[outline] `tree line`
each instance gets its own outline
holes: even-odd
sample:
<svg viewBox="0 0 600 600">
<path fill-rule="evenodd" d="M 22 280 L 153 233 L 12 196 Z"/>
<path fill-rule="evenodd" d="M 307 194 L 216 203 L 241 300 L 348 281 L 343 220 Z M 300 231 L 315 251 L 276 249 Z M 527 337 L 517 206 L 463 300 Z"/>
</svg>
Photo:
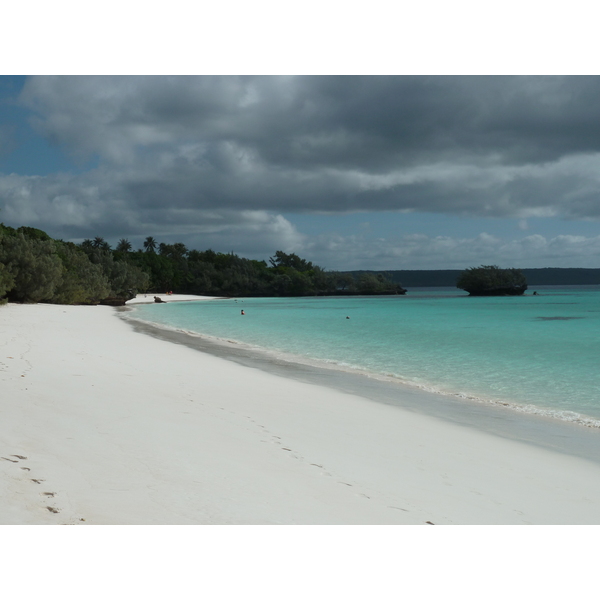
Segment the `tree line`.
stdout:
<svg viewBox="0 0 600 600">
<path fill-rule="evenodd" d="M 114 300 L 123 301 L 143 292 L 158 293 L 170 292 L 186 294 L 254 297 L 371 294 L 390 294 L 405 293 L 404 289 L 381 274 L 364 273 L 357 277 L 335 271 L 327 271 L 296 255 L 277 251 L 268 262 L 248 259 L 211 250 L 200 251 L 188 248 L 182 243 L 159 243 L 152 235 L 146 238 L 141 249 L 135 250 L 127 239 L 121 239 L 114 249 L 101 237 L 85 240 L 80 244 L 53 239 L 42 230 L 29 227 L 14 228 L 0 224 L 0 301 L 25 302 L 46 302 L 62 304 L 94 304 Z"/>
</svg>

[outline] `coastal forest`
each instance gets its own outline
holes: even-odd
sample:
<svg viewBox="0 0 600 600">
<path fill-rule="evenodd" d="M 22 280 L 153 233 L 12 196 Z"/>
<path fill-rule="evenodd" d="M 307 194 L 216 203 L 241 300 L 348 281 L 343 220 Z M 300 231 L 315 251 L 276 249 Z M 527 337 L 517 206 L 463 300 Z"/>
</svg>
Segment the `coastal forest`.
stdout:
<svg viewBox="0 0 600 600">
<path fill-rule="evenodd" d="M 13 228 L 0 223 L 0 302 L 8 301 L 25 303 L 44 302 L 63 304 L 120 304 L 142 292 L 192 294 L 231 297 L 270 297 L 285 296 L 402 294 L 406 292 L 399 283 L 392 282 L 382 273 L 362 273 L 358 276 L 324 269 L 296 255 L 277 251 L 267 262 L 242 258 L 235 254 L 189 249 L 182 243 L 160 243 L 151 236 L 146 238 L 141 249 L 134 250 L 128 239 L 121 239 L 114 249 L 101 237 L 85 240 L 79 244 L 53 239 L 44 231 L 30 227 Z"/>
</svg>

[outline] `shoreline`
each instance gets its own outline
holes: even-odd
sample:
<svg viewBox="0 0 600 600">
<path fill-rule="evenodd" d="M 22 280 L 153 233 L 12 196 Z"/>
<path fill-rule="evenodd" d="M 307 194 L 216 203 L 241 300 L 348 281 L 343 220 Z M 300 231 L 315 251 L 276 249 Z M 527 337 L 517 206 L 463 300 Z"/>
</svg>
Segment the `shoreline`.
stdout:
<svg viewBox="0 0 600 600">
<path fill-rule="evenodd" d="M 231 348 L 233 344 L 238 352 L 246 352 L 247 360 L 243 364 L 263 368 L 270 373 L 269 362 L 277 363 L 284 362 L 291 365 L 301 365 L 308 368 L 323 369 L 350 375 L 357 375 L 403 387 L 407 391 L 415 391 L 429 397 L 436 396 L 465 405 L 465 410 L 469 410 L 475 404 L 505 410 L 552 422 L 570 423 L 576 426 L 600 431 L 600 418 L 571 410 L 553 408 L 496 397 L 488 397 L 460 391 L 443 389 L 433 384 L 418 384 L 394 375 L 368 371 L 363 368 L 353 368 L 339 363 L 254 345 L 235 339 L 220 338 L 213 335 L 197 331 L 183 329 L 160 323 L 156 323 L 134 316 L 135 306 L 125 306 L 118 309 L 133 315 L 121 317 L 133 325 L 138 322 L 141 331 L 146 326 L 155 328 L 158 338 L 173 341 L 173 334 L 185 336 L 178 342 L 227 359 L 227 354 L 218 350 L 219 347 Z M 597 452 L 589 453 L 595 459 L 600 453 L 600 444 Z M 208 299 L 229 300 L 234 298 L 212 298 L 204 297 L 198 299 Z M 206 343 L 199 345 L 200 338 Z"/>
<path fill-rule="evenodd" d="M 600 466 L 589 460 L 493 434 L 411 409 L 409 394 L 404 394 L 405 407 L 372 401 L 366 391 L 336 389 L 291 377 L 288 365 L 277 375 L 137 332 L 110 307 L 9 304 L 0 308 L 0 378 L 6 392 L 0 402 L 0 517 L 5 524 L 344 524 L 600 524 Z"/>
<path fill-rule="evenodd" d="M 322 364 L 291 355 L 283 356 L 267 349 L 254 347 L 236 340 L 227 340 L 196 332 L 180 330 L 164 325 L 126 316 L 129 311 L 119 307 L 120 317 L 137 332 L 165 341 L 182 345 L 244 366 L 258 369 L 264 372 L 363 396 L 374 402 L 378 402 L 406 409 L 509 439 L 583 458 L 600 464 L 600 433 L 598 426 L 590 425 L 583 420 L 563 419 L 543 411 L 527 411 L 527 405 L 492 401 L 455 393 L 446 393 L 424 389 L 401 380 L 369 373 L 365 371 L 341 369 L 334 365 Z"/>
</svg>

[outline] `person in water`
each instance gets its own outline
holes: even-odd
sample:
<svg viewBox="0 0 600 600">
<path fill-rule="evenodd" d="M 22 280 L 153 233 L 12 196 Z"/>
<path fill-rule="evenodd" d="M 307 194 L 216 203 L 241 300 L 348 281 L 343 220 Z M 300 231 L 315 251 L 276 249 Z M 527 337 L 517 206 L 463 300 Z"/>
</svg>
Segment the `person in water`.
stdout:
<svg viewBox="0 0 600 600">
<path fill-rule="evenodd" d="M 243 309 L 241 311 L 241 315 L 245 315 L 245 313 Z"/>
</svg>

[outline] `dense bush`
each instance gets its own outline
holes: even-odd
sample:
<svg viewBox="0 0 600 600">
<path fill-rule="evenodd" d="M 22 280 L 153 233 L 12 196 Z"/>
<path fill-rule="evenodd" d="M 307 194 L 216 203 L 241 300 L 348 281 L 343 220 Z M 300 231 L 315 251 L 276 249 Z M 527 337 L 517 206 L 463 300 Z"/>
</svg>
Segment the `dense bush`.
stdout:
<svg viewBox="0 0 600 600">
<path fill-rule="evenodd" d="M 99 266 L 107 279 L 110 287 L 110 296 L 132 298 L 138 290 L 143 292 L 147 289 L 149 282 L 149 275 L 137 266 L 124 260 L 115 260 L 113 253 L 109 250 L 93 249 L 89 255 L 89 259 L 93 265 Z"/>
<path fill-rule="evenodd" d="M 0 262 L 0 304 L 6 303 L 8 299 L 6 296 L 8 292 L 14 285 L 14 278 L 5 265 Z"/>
<path fill-rule="evenodd" d="M 0 224 L 0 302 L 8 300 L 16 302 L 44 302 L 65 304 L 84 303 L 96 303 L 110 296 L 129 298 L 148 287 L 149 275 L 133 263 L 115 261 L 112 252 L 103 244 L 79 247 L 72 243 L 55 240 L 39 229 L 24 227 L 14 229 Z"/>
<path fill-rule="evenodd" d="M 462 272 L 458 279 L 456 284 L 458 288 L 467 291 L 472 295 L 522 295 L 527 288 L 526 278 L 519 269 L 502 269 L 497 266 L 482 266 L 470 268 Z"/>
<path fill-rule="evenodd" d="M 85 253 L 73 244 L 57 242 L 57 252 L 63 264 L 64 269 L 61 282 L 57 287 L 51 301 L 62 304 L 87 303 L 95 303 L 111 295 L 111 287 L 108 279 L 103 270 L 101 265 L 93 264 Z"/>
<path fill-rule="evenodd" d="M 13 279 L 13 286 L 6 291 L 9 301 L 24 302 L 38 302 L 44 300 L 49 301 L 53 296 L 55 291 L 62 279 L 63 265 L 56 253 L 54 242 L 27 238 L 22 232 L 15 235 L 5 236 L 0 247 L 0 261 L 6 268 Z"/>
</svg>

